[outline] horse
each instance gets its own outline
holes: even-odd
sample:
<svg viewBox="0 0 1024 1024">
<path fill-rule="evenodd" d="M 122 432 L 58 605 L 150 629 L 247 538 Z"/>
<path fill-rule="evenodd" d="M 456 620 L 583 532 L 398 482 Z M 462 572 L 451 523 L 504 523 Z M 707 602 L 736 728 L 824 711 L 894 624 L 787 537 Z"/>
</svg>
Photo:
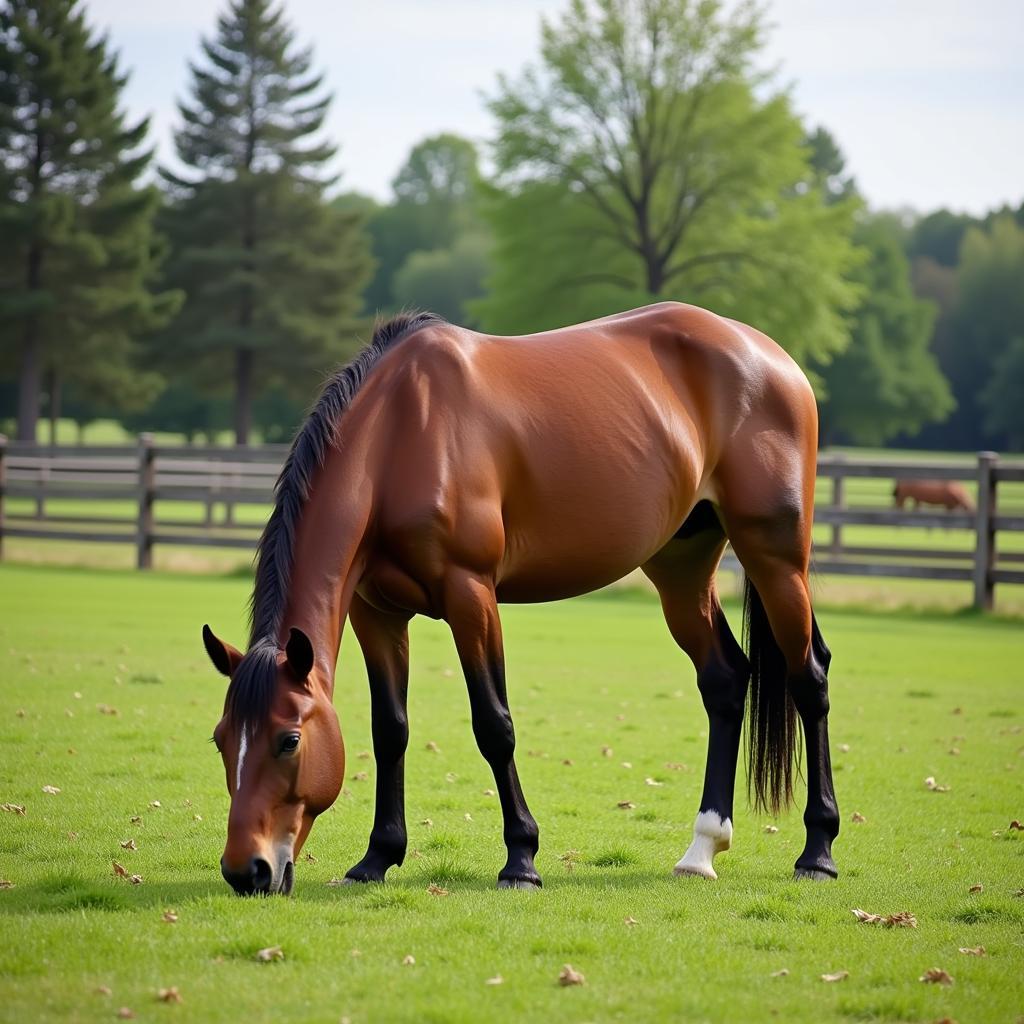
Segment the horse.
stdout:
<svg viewBox="0 0 1024 1024">
<path fill-rule="evenodd" d="M 244 654 L 203 627 L 204 646 L 215 668 L 229 678 L 223 712 L 212 736 L 222 756 L 230 802 L 222 875 L 238 894 L 290 893 L 296 859 L 317 816 L 330 807 L 342 788 L 346 755 L 332 696 L 342 630 L 349 620 L 361 649 L 369 680 L 372 744 L 377 767 L 374 817 L 366 853 L 346 874 L 347 883 L 380 882 L 405 856 L 404 756 L 407 748 L 408 622 L 417 613 L 448 622 L 467 685 L 474 736 L 499 794 L 507 859 L 498 876 L 498 888 L 537 889 L 539 832 L 523 793 L 514 759 L 515 733 L 507 699 L 499 602 L 547 602 L 595 591 L 639 567 L 654 583 L 671 636 L 692 661 L 709 726 L 705 779 L 691 842 L 674 869 L 677 875 L 718 878 L 712 860 L 731 845 L 735 779 L 746 705 L 748 797 L 756 810 L 777 814 L 792 801 L 799 723 L 806 743 L 806 842 L 795 866 L 795 877 L 822 880 L 837 877 L 831 846 L 839 831 L 827 729 L 829 653 L 812 611 L 808 574 L 817 442 L 817 405 L 804 373 L 781 347 L 756 329 L 693 306 L 662 303 L 557 330 L 512 338 L 476 333 L 427 313 L 403 314 L 378 326 L 359 356 L 329 379 L 297 435 L 277 481 L 273 509 L 258 544 L 247 650 Z M 716 570 L 728 541 L 743 566 L 746 652 L 730 630 L 716 591 Z"/>
<path fill-rule="evenodd" d="M 928 480 L 896 480 L 893 492 L 894 504 L 902 510 L 909 500 L 915 509 L 921 505 L 937 505 L 951 511 L 957 509 L 974 512 L 976 508 L 962 484 L 954 481 Z"/>
</svg>

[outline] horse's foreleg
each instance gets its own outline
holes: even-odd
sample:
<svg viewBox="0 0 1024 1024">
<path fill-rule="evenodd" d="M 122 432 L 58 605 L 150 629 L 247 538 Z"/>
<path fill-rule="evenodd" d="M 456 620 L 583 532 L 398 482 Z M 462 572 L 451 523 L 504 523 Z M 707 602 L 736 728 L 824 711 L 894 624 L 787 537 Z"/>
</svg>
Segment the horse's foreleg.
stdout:
<svg viewBox="0 0 1024 1024">
<path fill-rule="evenodd" d="M 451 573 L 445 583 L 445 617 L 450 625 L 468 687 L 473 730 L 480 752 L 492 770 L 504 820 L 504 835 L 508 858 L 498 877 L 498 888 L 533 888 L 542 885 L 533 863 L 538 847 L 538 827 L 526 804 L 514 760 L 515 738 L 513 725 L 507 702 L 500 622 L 493 585 L 472 573 Z"/>
<path fill-rule="evenodd" d="M 362 860 L 347 872 L 346 879 L 357 882 L 382 882 L 388 869 L 403 862 L 407 846 L 404 798 L 404 761 L 409 735 L 406 707 L 409 663 L 408 646 L 408 618 L 381 612 L 355 595 L 350 611 L 350 619 L 366 661 L 371 699 L 372 738 L 377 770 L 375 816 L 367 851 Z"/>
</svg>

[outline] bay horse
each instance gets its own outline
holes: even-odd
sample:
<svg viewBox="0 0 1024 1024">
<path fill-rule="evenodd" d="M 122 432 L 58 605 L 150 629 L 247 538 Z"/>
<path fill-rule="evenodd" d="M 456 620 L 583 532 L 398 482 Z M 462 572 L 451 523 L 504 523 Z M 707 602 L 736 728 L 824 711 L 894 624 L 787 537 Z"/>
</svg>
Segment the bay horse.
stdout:
<svg viewBox="0 0 1024 1024">
<path fill-rule="evenodd" d="M 225 767 L 231 807 L 221 873 L 239 894 L 291 892 L 296 858 L 316 817 L 334 802 L 342 786 L 346 755 L 331 697 L 343 626 L 350 619 L 367 667 L 377 776 L 375 815 L 366 855 L 346 873 L 350 882 L 380 882 L 405 856 L 404 757 L 407 746 L 408 621 L 418 613 L 449 623 L 468 688 L 473 733 L 500 797 L 508 859 L 498 875 L 499 888 L 537 888 L 538 827 L 526 804 L 514 760 L 515 736 L 507 698 L 498 602 L 544 602 L 594 591 L 640 567 L 656 587 L 671 635 L 692 661 L 709 722 L 706 775 L 692 840 L 674 872 L 714 879 L 713 858 L 731 846 L 734 788 L 745 703 L 748 707 L 748 794 L 756 809 L 777 813 L 791 801 L 799 721 L 807 746 L 806 844 L 795 865 L 797 878 L 836 878 L 831 846 L 839 830 L 827 735 L 829 653 L 812 614 L 808 574 L 817 438 L 817 405 L 805 375 L 778 345 L 751 327 L 682 303 L 664 303 L 529 337 L 488 336 L 452 325 L 429 313 L 401 315 L 380 326 L 356 359 L 330 378 L 295 440 L 276 486 L 274 507 L 258 546 L 248 649 L 244 655 L 203 627 L 204 645 L 215 667 L 229 679 L 223 714 L 213 734 Z M 746 654 L 734 637 L 719 604 L 714 575 L 728 540 L 745 569 Z"/>
</svg>

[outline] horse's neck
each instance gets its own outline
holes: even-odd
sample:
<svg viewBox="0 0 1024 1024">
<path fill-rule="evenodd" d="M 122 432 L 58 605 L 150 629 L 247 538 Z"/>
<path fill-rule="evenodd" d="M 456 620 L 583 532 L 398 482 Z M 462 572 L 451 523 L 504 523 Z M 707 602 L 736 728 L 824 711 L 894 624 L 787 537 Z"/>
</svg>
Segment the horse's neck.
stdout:
<svg viewBox="0 0 1024 1024">
<path fill-rule="evenodd" d="M 345 469 L 351 461 L 334 452 L 318 475 L 304 507 L 296 530 L 291 577 L 281 628 L 283 643 L 292 627 L 301 628 L 311 639 L 319 669 L 331 693 L 344 624 L 361 571 L 362 544 L 369 518 L 369 497 Z"/>
</svg>

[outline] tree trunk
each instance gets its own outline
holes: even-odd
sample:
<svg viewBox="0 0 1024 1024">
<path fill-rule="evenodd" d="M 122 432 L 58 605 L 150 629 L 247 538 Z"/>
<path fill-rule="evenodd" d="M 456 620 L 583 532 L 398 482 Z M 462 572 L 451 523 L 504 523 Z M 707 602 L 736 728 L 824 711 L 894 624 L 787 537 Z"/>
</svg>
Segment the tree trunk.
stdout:
<svg viewBox="0 0 1024 1024">
<path fill-rule="evenodd" d="M 238 349 L 236 353 L 235 398 L 234 424 L 237 446 L 248 446 L 251 426 L 253 352 L 248 349 Z"/>
<path fill-rule="evenodd" d="M 17 426 L 17 440 L 35 442 L 39 417 L 42 376 L 42 347 L 35 316 L 31 314 L 25 324 L 22 357 L 20 369 Z M 30 294 L 41 286 L 42 252 L 38 244 L 31 244 L 28 255 L 26 281 L 26 289 Z"/>
<path fill-rule="evenodd" d="M 57 445 L 57 432 L 61 411 L 62 397 L 61 379 L 56 369 L 51 369 L 47 375 L 49 407 L 49 423 L 50 427 L 49 440 L 50 446 Z"/>
</svg>

